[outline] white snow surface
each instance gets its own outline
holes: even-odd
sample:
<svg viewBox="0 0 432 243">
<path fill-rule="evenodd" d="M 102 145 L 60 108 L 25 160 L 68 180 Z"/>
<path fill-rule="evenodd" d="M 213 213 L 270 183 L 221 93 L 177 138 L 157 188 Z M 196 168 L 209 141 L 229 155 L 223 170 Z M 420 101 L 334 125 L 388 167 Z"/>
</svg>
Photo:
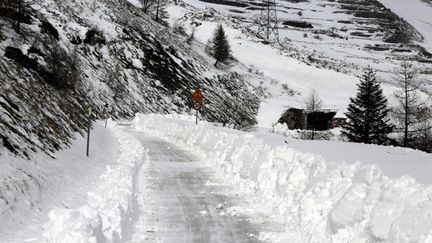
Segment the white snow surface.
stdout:
<svg viewBox="0 0 432 243">
<path fill-rule="evenodd" d="M 429 52 L 432 52 L 432 5 L 420 0 L 379 0 L 382 4 L 398 15 L 404 19 L 421 33 L 424 38 L 424 43 Z"/>
<path fill-rule="evenodd" d="M 86 145 L 86 138 L 80 136 L 72 143 L 71 147 L 54 154 L 55 158 L 51 158 L 47 155 L 37 155 L 30 161 L 14 157 L 10 155 L 0 157 L 0 212 L 2 216 L 0 220 L 0 242 L 53 242 L 64 243 L 71 242 L 75 243 L 88 242 L 118 242 L 126 235 L 130 235 L 132 229 L 131 224 L 137 219 L 133 216 L 137 206 L 134 194 L 139 168 L 146 160 L 146 152 L 140 143 L 120 127 L 111 125 L 106 128 L 97 123 L 91 133 L 90 156 L 85 157 Z"/>
<path fill-rule="evenodd" d="M 135 220 L 136 206 L 134 191 L 135 175 L 144 161 L 145 151 L 140 142 L 135 139 L 129 134 L 119 129 L 114 129 L 113 132 L 119 141 L 120 149 L 120 155 L 115 164 L 111 166 L 107 166 L 106 172 L 100 176 L 102 180 L 99 186 L 94 190 L 88 193 L 88 198 L 87 202 L 76 208 L 60 208 L 52 210 L 49 214 L 50 219 L 44 226 L 44 231 L 43 236 L 47 242 L 65 243 L 106 242 L 115 242 L 124 241 L 126 237 L 129 237 L 129 231 Z"/>
<path fill-rule="evenodd" d="M 69 148 L 55 153 L 53 158 L 45 154 L 35 154 L 31 160 L 19 158 L 12 155 L 0 155 L 0 210 L 1 216 L 0 223 L 0 242 L 41 242 L 39 238 L 44 224 L 48 219 L 48 212 L 55 207 L 74 207 L 83 203 L 86 197 L 86 192 L 101 180 L 97 177 L 104 172 L 107 165 L 113 164 L 118 158 L 117 151 L 118 143 L 115 137 L 99 124 L 95 124 L 90 145 L 90 157 L 85 157 L 86 145 L 86 139 L 79 135 Z"/>
<path fill-rule="evenodd" d="M 273 135 L 246 133 L 218 127 L 202 122 L 201 126 L 193 123 L 193 117 L 169 118 L 156 115 L 137 115 L 134 122 L 137 129 L 167 139 L 171 142 L 195 152 L 211 164 L 240 190 L 248 194 L 265 207 L 271 208 L 276 215 L 286 222 L 287 231 L 295 231 L 302 235 L 304 242 L 432 242 L 432 217 L 430 213 L 432 209 L 432 186 L 417 183 L 414 178 L 420 173 L 426 174 L 430 169 L 432 156 L 421 152 L 396 148 L 371 145 L 323 142 L 292 145 L 295 140 L 284 143 L 284 138 Z M 380 160 L 395 162 L 394 166 L 384 170 L 398 170 L 402 164 L 420 169 L 414 175 L 391 178 L 385 175 L 377 164 L 381 165 Z M 373 159 L 373 163 L 366 161 L 358 162 L 359 159 Z M 266 238 L 275 238 L 266 234 Z"/>
</svg>

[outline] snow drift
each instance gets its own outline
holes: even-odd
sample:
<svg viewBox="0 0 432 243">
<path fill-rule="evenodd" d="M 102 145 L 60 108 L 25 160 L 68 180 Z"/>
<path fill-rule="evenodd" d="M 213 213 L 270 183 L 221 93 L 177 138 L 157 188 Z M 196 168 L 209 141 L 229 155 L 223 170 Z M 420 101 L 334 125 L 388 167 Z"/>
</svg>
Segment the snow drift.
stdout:
<svg viewBox="0 0 432 243">
<path fill-rule="evenodd" d="M 432 187 L 418 184 L 410 177 L 391 179 L 384 175 L 376 165 L 348 164 L 340 162 L 325 161 L 322 157 L 306 153 L 302 153 L 285 146 L 270 146 L 254 135 L 215 127 L 208 124 L 197 126 L 187 121 L 169 119 L 155 115 L 137 115 L 134 122 L 137 129 L 165 138 L 181 146 L 194 150 L 212 164 L 223 175 L 243 191 L 248 193 L 262 204 L 273 209 L 276 216 L 280 215 L 290 230 L 295 230 L 301 234 L 305 242 L 369 242 L 373 241 L 396 242 L 432 242 Z"/>
<path fill-rule="evenodd" d="M 114 134 L 118 138 L 120 146 L 120 156 L 116 164 L 107 167 L 106 171 L 101 177 L 102 180 L 96 190 L 89 193 L 87 203 L 77 208 L 60 208 L 52 210 L 49 214 L 50 221 L 45 224 L 44 229 L 44 237 L 47 242 L 75 243 L 80 242 L 117 242 L 126 236 L 134 220 L 133 215 L 137 207 L 135 196 L 133 192 L 136 174 L 143 161 L 145 161 L 146 152 L 139 142 L 130 135 L 119 129 L 114 129 Z"/>
</svg>

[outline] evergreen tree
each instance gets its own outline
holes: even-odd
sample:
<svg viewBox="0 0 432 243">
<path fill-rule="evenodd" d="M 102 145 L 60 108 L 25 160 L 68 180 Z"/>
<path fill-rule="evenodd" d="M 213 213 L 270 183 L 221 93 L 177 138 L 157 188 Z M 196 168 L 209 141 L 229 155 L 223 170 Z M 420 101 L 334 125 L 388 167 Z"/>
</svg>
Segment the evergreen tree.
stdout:
<svg viewBox="0 0 432 243">
<path fill-rule="evenodd" d="M 220 24 L 215 31 L 214 34 L 212 41 L 212 51 L 213 56 L 216 60 L 215 67 L 219 62 L 223 62 L 227 60 L 230 56 L 230 46 L 227 37 L 223 28 L 221 24 Z"/>
<path fill-rule="evenodd" d="M 350 141 L 355 142 L 382 144 L 388 141 L 387 135 L 392 131 L 393 127 L 389 122 L 387 115 L 390 109 L 387 106 L 387 100 L 383 93 L 379 83 L 376 79 L 376 73 L 371 68 L 367 68 L 365 72 L 362 76 L 361 81 L 358 85 L 358 92 L 355 98 L 351 98 L 346 115 L 348 119 L 346 124 L 344 126 L 343 134 L 347 136 Z"/>
</svg>

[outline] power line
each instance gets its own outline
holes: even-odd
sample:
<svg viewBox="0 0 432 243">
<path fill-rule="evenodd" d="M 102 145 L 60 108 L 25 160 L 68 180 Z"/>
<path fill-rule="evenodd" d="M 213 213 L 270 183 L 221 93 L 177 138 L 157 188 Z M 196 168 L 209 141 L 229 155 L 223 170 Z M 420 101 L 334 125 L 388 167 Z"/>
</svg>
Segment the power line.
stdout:
<svg viewBox="0 0 432 243">
<path fill-rule="evenodd" d="M 265 40 L 270 40 L 270 39 L 273 34 L 278 43 L 279 43 L 278 19 L 277 14 L 277 9 L 276 0 L 263 0 L 262 3 L 262 7 L 260 13 L 258 34 L 263 37 L 267 39 Z"/>
</svg>

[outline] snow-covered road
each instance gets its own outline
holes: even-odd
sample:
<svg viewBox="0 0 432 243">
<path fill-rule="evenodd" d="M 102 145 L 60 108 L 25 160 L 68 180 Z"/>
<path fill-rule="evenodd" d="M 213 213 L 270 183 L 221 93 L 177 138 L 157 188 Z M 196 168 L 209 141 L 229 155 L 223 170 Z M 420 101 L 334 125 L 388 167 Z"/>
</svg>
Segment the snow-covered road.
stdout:
<svg viewBox="0 0 432 243">
<path fill-rule="evenodd" d="M 1 219 L 4 226 L 0 232 L 0 242 L 104 243 L 121 242 L 180 242 L 349 242 L 380 239 L 384 242 L 432 242 L 432 215 L 423 213 L 432 210 L 432 186 L 417 184 L 412 177 L 388 178 L 377 164 L 363 164 L 357 161 L 338 162 L 341 157 L 320 156 L 329 146 L 317 143 L 302 152 L 290 147 L 293 141 L 276 143 L 282 138 L 218 127 L 214 124 L 201 121 L 197 126 L 193 116 L 167 116 L 138 114 L 132 124 L 113 124 L 108 130 L 98 126 L 93 136 L 97 143 L 90 158 L 83 163 L 75 161 L 83 157 L 84 146 L 72 147 L 69 156 L 58 154 L 60 160 L 46 161 L 50 165 L 54 162 L 64 165 L 44 177 L 63 184 L 58 188 L 52 186 L 49 180 L 40 180 L 40 190 L 23 189 L 29 203 L 20 206 L 18 202 L 24 200 L 17 198 L 13 209 L 9 207 L 2 210 L 15 217 Z M 382 153 L 382 159 L 391 160 L 397 155 L 401 161 L 428 171 L 430 155 L 403 149 L 357 144 L 348 147 L 341 143 L 338 147 L 355 158 L 369 160 L 374 157 L 359 156 L 367 149 L 369 153 Z M 34 175 L 42 174 L 37 170 L 26 169 Z M 39 209 L 40 218 L 34 216 L 35 209 Z M 62 180 L 52 177 L 59 172 Z M 409 159 L 420 160 L 413 164 Z M 405 160 L 403 154 L 411 154 Z"/>
<path fill-rule="evenodd" d="M 18 209 L 2 210 L 15 217 L 1 219 L 0 242 L 104 243 L 119 242 L 139 243 L 144 242 L 177 242 L 181 243 L 196 242 L 218 242 L 229 243 L 277 241 L 282 237 L 290 242 L 301 242 L 290 233 L 287 237 L 284 223 L 274 221 L 270 213 L 258 205 L 231 182 L 220 177 L 214 167 L 202 157 L 179 147 L 164 139 L 139 130 L 130 124 L 113 124 L 108 129 L 98 126 L 94 135 L 95 145 L 92 150 L 91 157 L 86 160 L 82 154 L 83 148 L 82 138 L 77 140 L 77 145 L 66 151 L 66 155 L 58 154 L 60 159 L 51 161 L 63 164 L 62 170 L 53 172 L 62 174 L 60 190 L 42 179 L 40 183 L 41 192 L 23 188 L 23 194 L 29 194 L 30 208 L 14 202 Z M 28 172 L 37 175 L 38 170 Z M 75 165 L 80 159 L 84 162 Z M 52 178 L 52 173 L 47 175 Z"/>
<path fill-rule="evenodd" d="M 235 215 L 231 209 L 233 205 L 245 200 L 240 197 L 231 198 L 224 193 L 218 193 L 226 190 L 228 186 L 208 181 L 214 173 L 207 164 L 188 152 L 158 138 L 149 136 L 144 133 L 131 130 L 130 132 L 149 150 L 149 165 L 144 175 L 146 187 L 141 195 L 144 203 L 141 210 L 142 218 L 135 228 L 130 242 L 186 242 L 222 242 L 226 243 L 233 242 L 264 242 L 258 240 L 259 232 L 263 229 L 262 225 L 255 224 L 249 219 L 243 216 Z"/>
</svg>

